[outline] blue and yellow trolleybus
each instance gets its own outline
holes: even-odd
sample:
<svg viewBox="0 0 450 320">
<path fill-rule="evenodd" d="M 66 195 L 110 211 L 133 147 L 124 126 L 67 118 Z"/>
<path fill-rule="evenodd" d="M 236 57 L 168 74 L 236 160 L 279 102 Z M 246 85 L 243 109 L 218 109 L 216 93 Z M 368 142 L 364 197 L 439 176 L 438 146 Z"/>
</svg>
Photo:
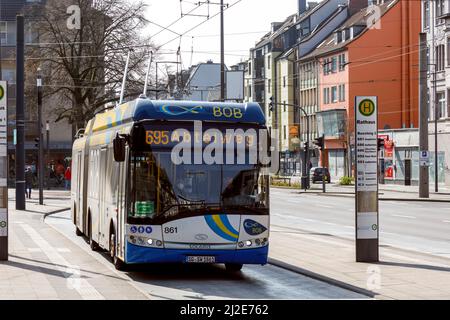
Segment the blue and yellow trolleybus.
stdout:
<svg viewBox="0 0 450 320">
<path fill-rule="evenodd" d="M 72 216 L 77 235 L 86 235 L 93 250 L 101 249 L 108 250 L 116 268 L 121 269 L 128 264 L 181 262 L 186 263 L 224 263 L 228 271 L 239 271 L 243 264 L 267 264 L 269 233 L 269 179 L 266 164 L 261 163 L 259 155 L 267 144 L 265 118 L 259 105 L 255 103 L 246 104 L 174 101 L 156 101 L 140 98 L 97 115 L 89 121 L 83 134 L 79 135 L 73 145 L 72 170 Z"/>
</svg>

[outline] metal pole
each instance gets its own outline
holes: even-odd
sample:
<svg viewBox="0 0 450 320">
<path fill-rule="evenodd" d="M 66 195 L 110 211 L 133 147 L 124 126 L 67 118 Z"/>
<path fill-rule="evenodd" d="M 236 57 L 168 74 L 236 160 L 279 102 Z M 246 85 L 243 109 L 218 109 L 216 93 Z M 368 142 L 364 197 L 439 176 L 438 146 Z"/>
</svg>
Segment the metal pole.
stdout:
<svg viewBox="0 0 450 320">
<path fill-rule="evenodd" d="M 321 151 L 322 161 L 322 167 L 325 168 L 325 136 L 323 133 L 322 139 L 323 143 Z M 325 175 L 325 170 L 322 175 L 322 187 L 323 193 L 326 193 Z"/>
<path fill-rule="evenodd" d="M 437 117 L 438 113 L 437 110 L 436 95 L 437 97 L 436 90 L 436 70 L 437 66 L 435 40 L 435 28 L 431 28 L 432 36 L 433 59 L 435 60 L 433 70 L 433 85 L 432 83 L 433 91 L 433 96 L 434 118 L 434 125 L 435 133 L 434 131 L 435 145 L 435 192 L 438 192 L 438 161 L 437 128 Z"/>
<path fill-rule="evenodd" d="M 159 92 L 158 77 L 158 62 L 156 62 L 156 77 L 155 82 L 156 90 L 155 97 L 156 95 L 156 100 L 160 99 L 159 98 Z"/>
<path fill-rule="evenodd" d="M 220 1 L 221 11 L 220 15 L 221 25 L 221 98 L 220 98 L 223 103 L 225 100 L 225 72 L 224 51 L 224 9 L 223 0 Z"/>
<path fill-rule="evenodd" d="M 304 178 L 304 190 L 306 191 L 308 188 L 309 181 L 308 176 L 308 166 L 307 168 L 308 163 L 309 143 L 309 122 L 307 114 L 305 114 L 305 115 L 307 122 L 307 139 L 304 150 L 304 159 L 303 172 L 302 174 Z"/>
<path fill-rule="evenodd" d="M 125 69 L 123 78 L 121 91 L 119 104 L 120 106 L 123 102 L 125 89 L 126 81 L 128 70 L 129 63 L 131 52 L 131 48 L 128 52 L 128 54 Z"/>
<path fill-rule="evenodd" d="M 25 197 L 25 128 L 24 105 L 24 15 L 17 15 L 17 24 L 16 65 L 16 130 L 17 134 L 16 155 L 16 210 L 26 210 Z"/>
<path fill-rule="evenodd" d="M 419 135 L 420 143 L 419 152 L 428 152 L 429 148 L 428 141 L 428 121 L 427 98 L 427 44 L 426 33 L 420 33 L 419 39 L 420 45 L 419 59 L 420 63 L 419 77 L 420 81 L 419 92 L 419 99 L 420 103 L 419 108 Z M 419 177 L 419 198 L 429 198 L 429 166 L 420 164 Z"/>
<path fill-rule="evenodd" d="M 49 154 L 50 156 L 49 132 L 50 128 L 49 126 L 49 122 L 47 119 L 46 124 L 46 160 L 47 166 L 46 170 L 47 174 L 47 185 L 48 191 L 50 188 L 50 171 L 48 167 L 49 163 L 50 163 L 50 159 Z"/>
<path fill-rule="evenodd" d="M 149 61 L 146 75 L 145 80 L 143 95 L 146 96 L 147 94 L 148 83 L 150 71 L 152 61 L 153 57 L 153 51 L 150 51 L 150 57 Z"/>
<path fill-rule="evenodd" d="M 42 130 L 42 80 L 41 71 L 39 67 L 38 72 L 37 79 L 38 101 L 38 134 L 39 140 L 38 163 L 38 169 L 39 191 L 39 204 L 43 206 L 43 193 L 44 171 L 44 154 L 43 152 L 44 142 Z"/>
<path fill-rule="evenodd" d="M 433 76 L 434 100 L 434 129 L 435 149 L 435 191 L 437 194 L 438 190 L 438 137 L 437 133 L 438 129 L 437 123 L 438 119 L 438 105 L 436 100 L 437 96 L 436 91 L 436 71 L 434 68 Z"/>
</svg>

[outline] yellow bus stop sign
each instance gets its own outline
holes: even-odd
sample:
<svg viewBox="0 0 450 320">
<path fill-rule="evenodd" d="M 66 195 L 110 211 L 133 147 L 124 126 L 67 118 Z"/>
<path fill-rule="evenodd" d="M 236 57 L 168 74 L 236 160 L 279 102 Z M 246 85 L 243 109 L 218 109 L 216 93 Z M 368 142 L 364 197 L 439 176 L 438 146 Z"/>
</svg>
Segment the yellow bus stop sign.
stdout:
<svg viewBox="0 0 450 320">
<path fill-rule="evenodd" d="M 358 108 L 360 113 L 365 116 L 369 117 L 370 116 L 374 113 L 375 109 L 375 105 L 373 101 L 370 99 L 363 99 L 359 104 Z"/>
</svg>

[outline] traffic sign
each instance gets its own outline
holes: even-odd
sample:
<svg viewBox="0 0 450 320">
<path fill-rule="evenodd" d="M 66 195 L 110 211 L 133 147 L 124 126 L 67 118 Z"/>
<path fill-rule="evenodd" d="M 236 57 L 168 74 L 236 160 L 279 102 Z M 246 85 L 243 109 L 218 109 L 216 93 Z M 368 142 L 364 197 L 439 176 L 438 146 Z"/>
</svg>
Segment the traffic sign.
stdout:
<svg viewBox="0 0 450 320">
<path fill-rule="evenodd" d="M 429 166 L 430 164 L 430 152 L 428 151 L 420 151 L 419 156 L 420 167 L 421 166 Z"/>
</svg>

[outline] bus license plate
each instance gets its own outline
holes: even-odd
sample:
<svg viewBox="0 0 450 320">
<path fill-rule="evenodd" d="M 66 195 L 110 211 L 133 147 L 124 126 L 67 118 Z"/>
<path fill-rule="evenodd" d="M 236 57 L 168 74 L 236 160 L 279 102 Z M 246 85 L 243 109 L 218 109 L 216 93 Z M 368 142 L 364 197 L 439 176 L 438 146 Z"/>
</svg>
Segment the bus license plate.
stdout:
<svg viewBox="0 0 450 320">
<path fill-rule="evenodd" d="M 186 258 L 186 262 L 191 263 L 215 263 L 215 256 L 187 256 Z"/>
</svg>

